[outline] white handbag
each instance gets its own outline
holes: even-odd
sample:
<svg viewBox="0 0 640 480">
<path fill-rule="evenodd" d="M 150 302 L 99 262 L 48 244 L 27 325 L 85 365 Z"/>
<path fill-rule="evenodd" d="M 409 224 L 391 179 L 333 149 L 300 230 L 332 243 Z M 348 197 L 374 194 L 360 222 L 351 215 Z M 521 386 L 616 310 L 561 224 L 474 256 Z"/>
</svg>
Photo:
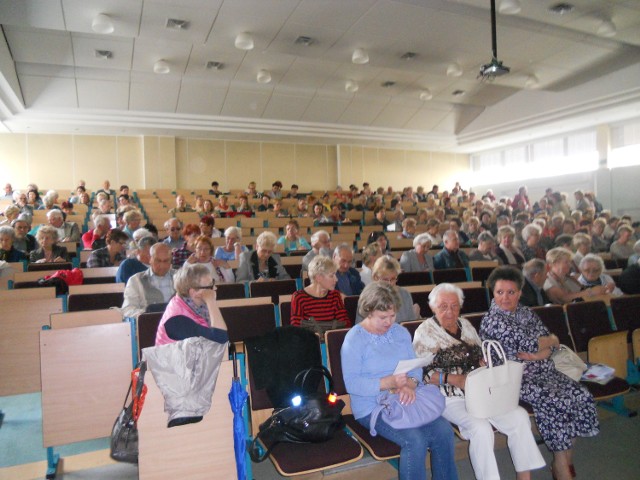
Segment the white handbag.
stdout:
<svg viewBox="0 0 640 480">
<path fill-rule="evenodd" d="M 485 340 L 481 345 L 486 366 L 474 370 L 467 375 L 465 386 L 465 402 L 468 413 L 479 418 L 486 418 L 501 415 L 509 412 L 518 407 L 522 377 L 524 367 L 522 363 L 508 360 L 500 343 L 493 340 Z M 491 353 L 492 349 L 502 361 L 502 365 L 494 365 Z"/>
<path fill-rule="evenodd" d="M 551 360 L 554 362 L 556 370 L 566 375 L 575 381 L 580 381 L 583 374 L 587 369 L 587 366 L 577 354 L 567 346 L 561 344 L 557 350 L 551 355 Z"/>
</svg>

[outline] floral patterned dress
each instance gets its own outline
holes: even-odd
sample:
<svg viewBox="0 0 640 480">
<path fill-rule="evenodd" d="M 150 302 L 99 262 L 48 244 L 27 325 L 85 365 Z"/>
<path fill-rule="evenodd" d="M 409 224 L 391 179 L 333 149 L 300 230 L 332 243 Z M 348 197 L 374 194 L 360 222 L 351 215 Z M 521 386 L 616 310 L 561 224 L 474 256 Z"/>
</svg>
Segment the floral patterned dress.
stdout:
<svg viewBox="0 0 640 480">
<path fill-rule="evenodd" d="M 554 452 L 572 449 L 572 439 L 579 436 L 587 437 L 596 435 L 599 431 L 599 424 L 594 399 L 585 387 L 556 370 L 553 362 L 549 359 L 537 361 L 527 361 L 525 364 L 520 397 L 532 406 L 538 429 L 548 448 Z M 551 334 L 536 314 L 526 307 L 519 306 L 514 313 L 500 309 L 493 300 L 489 311 L 482 319 L 480 335 L 483 340 L 488 339 L 498 340 L 502 345 L 508 358 L 517 361 L 517 352 L 538 352 L 538 337 Z"/>
</svg>

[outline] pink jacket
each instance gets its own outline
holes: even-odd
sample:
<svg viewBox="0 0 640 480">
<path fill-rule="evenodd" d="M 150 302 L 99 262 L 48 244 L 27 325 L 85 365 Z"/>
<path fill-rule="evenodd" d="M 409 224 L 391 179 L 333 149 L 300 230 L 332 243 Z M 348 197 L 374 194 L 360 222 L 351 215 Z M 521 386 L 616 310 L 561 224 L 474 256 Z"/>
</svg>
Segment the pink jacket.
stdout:
<svg viewBox="0 0 640 480">
<path fill-rule="evenodd" d="M 165 327 L 165 323 L 170 319 L 178 315 L 183 315 L 191 319 L 200 325 L 205 327 L 209 327 L 209 325 L 205 319 L 195 314 L 188 306 L 183 299 L 176 294 L 169 302 L 159 324 L 156 335 L 155 345 L 157 346 L 177 342 L 168 336 Z"/>
</svg>

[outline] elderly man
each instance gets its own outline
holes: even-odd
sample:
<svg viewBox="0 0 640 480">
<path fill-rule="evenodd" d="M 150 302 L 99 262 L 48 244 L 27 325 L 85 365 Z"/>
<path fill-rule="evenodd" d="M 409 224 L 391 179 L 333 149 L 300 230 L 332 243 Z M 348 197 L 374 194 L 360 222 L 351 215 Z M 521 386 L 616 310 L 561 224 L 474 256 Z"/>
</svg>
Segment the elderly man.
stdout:
<svg viewBox="0 0 640 480">
<path fill-rule="evenodd" d="M 361 279 L 359 272 L 352 266 L 353 260 L 353 254 L 352 247 L 346 243 L 342 243 L 336 247 L 333 256 L 333 260 L 337 267 L 336 276 L 338 280 L 336 286 L 339 291 L 345 295 L 359 295 L 364 288 L 364 284 Z"/>
<path fill-rule="evenodd" d="M 171 269 L 171 251 L 168 245 L 161 243 L 155 243 L 150 250 L 150 265 L 148 269 L 132 276 L 127 283 L 124 294 L 124 300 L 122 311 L 124 317 L 137 317 L 146 311 L 159 309 L 161 305 L 166 304 L 175 293 L 173 278 L 175 271 Z"/>
<path fill-rule="evenodd" d="M 463 251 L 459 250 L 460 240 L 457 232 L 453 230 L 448 230 L 443 234 L 444 248 L 439 253 L 434 256 L 434 268 L 437 270 L 442 269 L 465 268 L 469 268 L 469 260 L 467 255 Z"/>
<path fill-rule="evenodd" d="M 136 242 L 136 257 L 128 258 L 121 263 L 116 274 L 116 283 L 127 283 L 132 276 L 138 273 L 143 272 L 149 268 L 151 257 L 151 249 L 153 245 L 157 243 L 156 239 L 147 230 L 147 234 L 141 238 Z"/>
<path fill-rule="evenodd" d="M 31 225 L 31 217 L 28 215 L 20 214 L 11 224 L 15 231 L 15 236 L 13 244 L 16 249 L 24 252 L 27 254 L 38 248 L 38 245 L 35 237 L 28 233 Z"/>
<path fill-rule="evenodd" d="M 323 255 L 331 258 L 331 253 L 330 236 L 328 232 L 324 230 L 318 230 L 311 236 L 310 241 L 312 249 L 302 258 L 302 271 L 308 271 L 308 267 L 311 261 L 318 255 Z"/>
<path fill-rule="evenodd" d="M 547 266 L 545 261 L 541 259 L 535 258 L 523 264 L 523 272 L 525 280 L 522 290 L 522 294 L 520 298 L 520 304 L 530 307 L 541 306 L 551 303 L 543 288 L 547 275 Z"/>
<path fill-rule="evenodd" d="M 178 249 L 183 245 L 185 241 L 182 237 L 181 234 L 183 226 L 181 221 L 175 217 L 171 218 L 165 222 L 164 227 L 168 235 L 162 242 L 169 245 L 170 249 Z"/>
<path fill-rule="evenodd" d="M 174 217 L 176 213 L 183 212 L 194 212 L 194 211 L 191 207 L 187 205 L 184 195 L 180 194 L 176 196 L 176 207 L 172 209 L 170 209 L 168 213 Z"/>
<path fill-rule="evenodd" d="M 4 188 L 4 194 L 0 199 L 1 200 L 12 200 L 13 198 L 13 189 L 11 184 L 7 183 Z"/>
<path fill-rule="evenodd" d="M 53 209 L 48 211 L 46 215 L 48 220 L 48 223 L 58 231 L 59 242 L 80 242 L 81 238 L 79 226 L 74 222 L 64 222 L 64 215 L 62 211 L 57 209 Z M 42 225 L 41 225 L 31 231 L 30 233 L 35 234 Z"/>
</svg>

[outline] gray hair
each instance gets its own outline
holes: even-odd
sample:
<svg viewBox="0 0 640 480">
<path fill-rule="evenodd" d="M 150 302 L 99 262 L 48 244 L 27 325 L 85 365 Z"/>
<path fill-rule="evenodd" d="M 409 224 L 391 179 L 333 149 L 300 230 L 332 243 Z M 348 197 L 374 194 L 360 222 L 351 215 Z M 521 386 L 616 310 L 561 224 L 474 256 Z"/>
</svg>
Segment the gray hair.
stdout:
<svg viewBox="0 0 640 480">
<path fill-rule="evenodd" d="M 572 245 L 573 248 L 576 249 L 580 246 L 584 245 L 589 247 L 592 243 L 591 236 L 581 232 L 578 232 L 573 236 Z"/>
<path fill-rule="evenodd" d="M 522 237 L 525 242 L 526 242 L 535 231 L 539 235 L 541 235 L 542 229 L 539 225 L 533 223 L 525 226 L 522 231 Z"/>
<path fill-rule="evenodd" d="M 352 248 L 348 243 L 344 242 L 345 243 L 341 243 L 335 247 L 335 249 L 333 253 L 333 258 L 334 260 L 338 258 L 339 258 L 340 254 L 343 250 L 346 250 L 353 253 L 353 249 Z"/>
<path fill-rule="evenodd" d="M 130 221 L 142 220 L 143 218 L 142 214 L 137 210 L 130 210 L 123 214 L 123 220 L 127 223 L 132 222 Z"/>
<path fill-rule="evenodd" d="M 240 228 L 235 226 L 231 226 L 226 228 L 224 232 L 224 236 L 227 237 L 230 235 L 235 233 L 238 237 L 238 239 L 242 239 L 242 233 Z"/>
<path fill-rule="evenodd" d="M 389 255 L 384 255 L 377 259 L 372 268 L 372 277 L 379 277 L 382 272 L 395 272 L 397 276 L 401 271 L 400 263 L 393 257 Z"/>
<path fill-rule="evenodd" d="M 515 229 L 509 225 L 504 225 L 498 229 L 498 233 L 497 235 L 498 241 L 502 241 L 503 238 L 508 236 L 515 237 Z"/>
<path fill-rule="evenodd" d="M 640 254 L 640 240 L 636 241 L 633 248 L 635 252 Z"/>
<path fill-rule="evenodd" d="M 314 282 L 317 275 L 330 275 L 331 273 L 335 273 L 337 269 L 336 265 L 331 258 L 322 255 L 318 255 L 313 258 L 309 264 L 308 269 L 308 275 L 311 282 Z"/>
<path fill-rule="evenodd" d="M 144 228 L 138 228 L 133 234 L 133 240 L 137 242 L 141 241 L 143 238 L 148 237 L 153 237 L 153 235 L 148 229 Z"/>
<path fill-rule="evenodd" d="M 571 251 L 566 248 L 562 247 L 555 247 L 547 252 L 546 256 L 546 260 L 548 264 L 552 264 L 564 258 L 571 260 L 573 255 Z"/>
<path fill-rule="evenodd" d="M 432 311 L 435 311 L 436 304 L 441 293 L 454 293 L 457 295 L 460 306 L 462 307 L 464 300 L 464 295 L 462 289 L 457 286 L 450 283 L 441 283 L 436 285 L 430 293 L 428 298 L 430 307 Z"/>
<path fill-rule="evenodd" d="M 324 237 L 330 239 L 330 235 L 327 231 L 323 230 L 319 230 L 317 231 L 311 235 L 310 240 L 311 246 L 313 247 Z"/>
<path fill-rule="evenodd" d="M 172 217 L 165 221 L 164 225 L 163 225 L 165 230 L 168 230 L 170 227 L 173 220 L 177 221 L 179 225 L 179 229 L 180 227 L 182 230 L 183 225 L 181 221 L 177 218 L 176 217 Z"/>
<path fill-rule="evenodd" d="M 42 225 L 38 230 L 36 234 L 36 238 L 40 244 L 40 239 L 45 235 L 50 235 L 54 243 L 55 243 L 59 240 L 59 236 L 58 231 L 55 227 L 48 225 Z"/>
<path fill-rule="evenodd" d="M 276 238 L 275 234 L 269 231 L 263 231 L 256 239 L 256 244 L 258 247 L 270 249 L 268 248 L 274 248 L 277 242 L 277 238 Z"/>
<path fill-rule="evenodd" d="M 137 245 L 138 249 L 142 250 L 148 247 L 150 247 L 157 243 L 157 241 L 149 231 L 149 235 L 146 235 L 141 238 L 137 241 Z"/>
<path fill-rule="evenodd" d="M 189 290 L 200 286 L 199 282 L 202 277 L 206 275 L 211 276 L 211 271 L 204 265 L 200 264 L 186 265 L 185 263 L 186 268 L 182 268 L 177 271 L 174 276 L 174 287 L 177 294 L 183 297 L 187 297 L 189 294 Z"/>
<path fill-rule="evenodd" d="M 46 214 L 46 216 L 50 221 L 52 217 L 56 217 L 57 216 L 63 218 L 64 218 L 64 216 L 61 210 L 55 209 L 51 209 L 53 210 L 49 210 Z"/>
<path fill-rule="evenodd" d="M 6 217 L 20 212 L 21 208 L 17 206 L 12 204 L 6 207 L 4 211 L 4 214 Z"/>
<path fill-rule="evenodd" d="M 459 239 L 458 233 L 454 230 L 448 229 L 450 230 L 446 230 L 443 235 L 443 242 L 446 240 L 452 240 L 453 238 L 457 238 Z"/>
<path fill-rule="evenodd" d="M 99 214 L 94 217 L 94 226 L 105 224 L 111 225 L 110 220 L 108 216 Z"/>
<path fill-rule="evenodd" d="M 357 308 L 357 313 L 365 319 L 374 311 L 380 311 L 384 312 L 392 309 L 396 312 L 400 309 L 401 301 L 397 288 L 385 282 L 372 282 L 364 288 L 359 297 Z"/>
<path fill-rule="evenodd" d="M 580 271 L 588 264 L 591 263 L 597 264 L 600 268 L 600 272 L 604 271 L 605 267 L 603 259 L 599 256 L 593 253 L 589 253 L 582 258 L 579 264 Z"/>
<path fill-rule="evenodd" d="M 414 237 L 413 242 L 413 246 L 414 248 L 418 246 L 419 245 L 424 245 L 428 243 L 430 247 L 433 243 L 433 239 L 430 234 L 429 234 L 425 232 Z"/>
<path fill-rule="evenodd" d="M 8 226 L 4 226 L 0 227 L 0 236 L 4 235 L 9 236 L 13 241 L 15 238 L 15 231 L 12 227 Z"/>
<path fill-rule="evenodd" d="M 488 231 L 483 231 L 485 232 L 481 232 L 478 236 L 478 241 L 479 243 L 490 242 L 495 243 L 495 239 L 492 234 Z"/>
<path fill-rule="evenodd" d="M 524 276 L 530 279 L 535 275 L 546 270 L 546 263 L 543 259 L 535 258 L 526 262 L 523 266 L 523 272 Z"/>
</svg>

